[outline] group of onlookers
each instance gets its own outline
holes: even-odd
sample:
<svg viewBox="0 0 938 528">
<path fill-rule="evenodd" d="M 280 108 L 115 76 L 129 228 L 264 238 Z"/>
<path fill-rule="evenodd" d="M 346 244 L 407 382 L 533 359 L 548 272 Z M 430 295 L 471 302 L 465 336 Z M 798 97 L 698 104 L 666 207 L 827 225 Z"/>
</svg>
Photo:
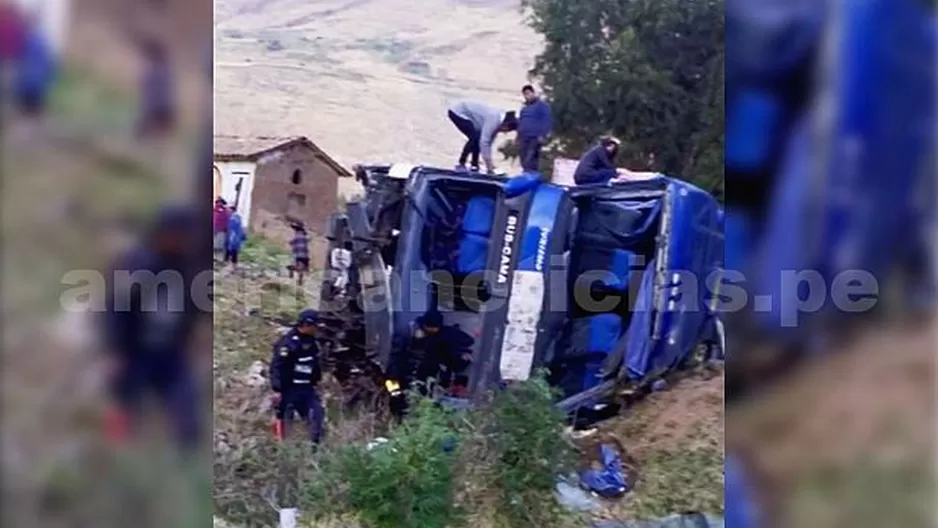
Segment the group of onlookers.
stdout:
<svg viewBox="0 0 938 528">
<path fill-rule="evenodd" d="M 38 12 L 24 12 L 17 3 L 4 1 L 0 5 L 0 101 L 13 103 L 20 116 L 34 119 L 43 116 L 60 70 L 60 59 L 39 22 Z M 175 80 L 166 43 L 161 39 L 154 37 L 141 37 L 135 45 L 141 54 L 143 65 L 139 82 L 140 105 L 136 125 L 136 133 L 138 138 L 151 138 L 164 137 L 175 129 L 176 109 Z"/>
<path fill-rule="evenodd" d="M 214 203 L 213 217 L 214 251 L 216 260 L 225 263 L 231 263 L 232 268 L 237 268 L 241 251 L 247 239 L 247 231 L 241 216 L 234 205 L 229 205 L 223 197 L 217 197 Z M 300 222 L 292 222 L 291 227 L 293 235 L 289 243 L 290 250 L 292 257 L 292 263 L 288 268 L 291 278 L 296 277 L 298 284 L 302 285 L 304 276 L 308 273 L 310 265 L 309 236 L 304 225 Z"/>
<path fill-rule="evenodd" d="M 224 262 L 230 262 L 233 267 L 237 267 L 239 255 L 244 243 L 247 239 L 246 230 L 236 206 L 229 206 L 223 198 L 219 197 L 214 201 L 213 220 L 214 246 L 215 258 Z"/>
<path fill-rule="evenodd" d="M 466 138 L 456 166 L 457 170 L 480 171 L 480 158 L 488 174 L 495 174 L 492 150 L 494 141 L 499 133 L 516 132 L 515 143 L 523 172 L 540 173 L 540 156 L 542 148 L 546 145 L 553 130 L 553 119 L 550 106 L 536 91 L 532 85 L 525 85 L 522 89 L 523 104 L 519 111 L 505 110 L 474 100 L 459 100 L 448 108 L 448 116 L 451 122 Z M 620 141 L 613 137 L 606 137 L 583 155 L 576 168 L 574 178 L 575 184 L 588 184 L 605 183 L 620 177 L 624 170 L 617 168 L 615 163 L 620 147 Z"/>
</svg>

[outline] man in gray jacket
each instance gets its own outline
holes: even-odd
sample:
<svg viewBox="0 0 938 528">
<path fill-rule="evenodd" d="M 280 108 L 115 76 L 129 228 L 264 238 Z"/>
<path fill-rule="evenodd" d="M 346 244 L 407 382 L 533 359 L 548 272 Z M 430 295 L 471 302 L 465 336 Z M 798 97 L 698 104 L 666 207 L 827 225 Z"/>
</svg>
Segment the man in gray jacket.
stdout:
<svg viewBox="0 0 938 528">
<path fill-rule="evenodd" d="M 517 118 L 514 111 L 505 111 L 477 101 L 469 100 L 455 102 L 449 109 L 448 114 L 450 119 L 460 132 L 464 134 L 467 139 L 460 156 L 457 168 L 464 169 L 467 159 L 471 158 L 471 171 L 478 172 L 480 154 L 488 173 L 494 173 L 494 164 L 492 158 L 492 146 L 496 135 L 500 132 L 509 132 L 517 129 Z"/>
</svg>

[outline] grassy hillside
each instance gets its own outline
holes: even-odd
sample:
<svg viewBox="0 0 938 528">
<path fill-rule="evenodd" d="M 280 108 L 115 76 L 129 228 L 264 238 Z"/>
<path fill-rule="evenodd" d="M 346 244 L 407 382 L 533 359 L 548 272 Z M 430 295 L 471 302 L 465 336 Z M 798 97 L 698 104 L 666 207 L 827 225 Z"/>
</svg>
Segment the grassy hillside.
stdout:
<svg viewBox="0 0 938 528">
<path fill-rule="evenodd" d="M 377 436 L 386 436 L 406 447 L 420 430 L 423 457 L 437 452 L 429 442 L 446 432 L 432 415 L 409 432 L 391 428 L 379 417 L 342 414 L 333 393 L 338 390 L 328 376 L 325 381 L 329 435 L 325 449 L 315 459 L 271 446 L 271 411 L 267 402 L 266 366 L 271 344 L 284 329 L 280 323 L 291 319 L 303 307 L 317 304 L 315 288 L 301 292 L 279 271 L 289 259 L 272 247 L 255 240 L 244 256 L 247 263 L 242 275 L 220 270 L 215 277 L 216 306 L 214 326 L 215 410 L 215 510 L 242 524 L 268 518 L 273 513 L 267 501 L 283 493 L 284 474 L 296 475 L 302 493 L 301 510 L 323 512 L 327 505 L 335 516 L 367 516 L 369 509 L 356 504 L 346 483 L 327 493 L 310 483 L 332 482 L 336 465 L 350 463 L 343 448 L 362 445 Z M 671 389 L 656 394 L 626 414 L 609 421 L 592 434 L 576 441 L 583 451 L 609 440 L 625 447 L 633 490 L 621 500 L 605 502 L 589 517 L 620 520 L 657 517 L 688 510 L 721 513 L 723 498 L 722 467 L 723 409 L 722 372 L 702 371 L 675 384 Z M 510 403 L 511 412 L 488 409 L 461 423 L 470 423 L 469 431 L 460 429 L 469 451 L 460 451 L 455 459 L 419 458 L 405 464 L 397 458 L 365 461 L 367 471 L 411 471 L 415 486 L 429 485 L 439 472 L 453 466 L 459 477 L 455 502 L 467 511 L 463 520 L 480 528 L 512 525 L 499 521 L 499 504 L 504 490 L 491 481 L 517 477 L 519 482 L 537 481 L 538 446 L 545 447 L 548 438 L 564 442 L 547 420 L 530 429 L 525 413 L 541 417 L 550 406 L 529 408 L 530 400 Z M 493 444 L 500 434 L 515 438 L 523 458 L 510 464 L 500 460 Z M 548 487 L 534 490 L 521 486 L 528 500 L 548 505 L 556 469 L 547 467 Z M 589 523 L 575 516 L 563 515 L 539 526 L 581 528 Z M 377 489 L 382 479 L 375 476 L 365 492 L 374 494 L 370 503 L 380 502 L 392 489 Z M 409 500 L 450 500 L 432 493 L 423 498 L 416 490 Z M 372 526 L 372 524 L 309 524 L 306 526 Z"/>
</svg>

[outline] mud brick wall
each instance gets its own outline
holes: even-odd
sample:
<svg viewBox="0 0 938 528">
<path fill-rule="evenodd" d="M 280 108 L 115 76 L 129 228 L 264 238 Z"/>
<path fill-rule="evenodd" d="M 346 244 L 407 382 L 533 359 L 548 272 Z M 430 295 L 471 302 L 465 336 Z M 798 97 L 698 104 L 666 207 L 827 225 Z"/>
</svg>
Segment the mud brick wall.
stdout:
<svg viewBox="0 0 938 528">
<path fill-rule="evenodd" d="M 288 249 L 288 244 L 293 235 L 289 222 L 300 219 L 306 226 L 310 236 L 311 266 L 320 267 L 325 257 L 326 242 L 322 235 L 325 231 L 327 221 L 338 205 L 337 195 L 339 174 L 316 152 L 299 144 L 270 153 L 258 160 L 252 197 L 251 228 L 253 232 L 278 243 Z"/>
</svg>

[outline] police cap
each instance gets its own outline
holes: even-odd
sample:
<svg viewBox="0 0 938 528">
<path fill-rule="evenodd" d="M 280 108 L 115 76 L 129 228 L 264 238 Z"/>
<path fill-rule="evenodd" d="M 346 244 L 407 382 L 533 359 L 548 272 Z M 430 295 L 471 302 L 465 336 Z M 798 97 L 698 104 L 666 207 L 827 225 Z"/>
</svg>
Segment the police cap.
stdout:
<svg viewBox="0 0 938 528">
<path fill-rule="evenodd" d="M 316 325 L 319 321 L 319 313 L 315 310 L 311 309 L 307 309 L 300 312 L 297 322 L 298 325 Z"/>
<path fill-rule="evenodd" d="M 442 314 L 436 311 L 432 311 L 424 314 L 418 318 L 418 322 L 421 326 L 426 327 L 441 327 L 443 323 L 443 318 Z"/>
</svg>

